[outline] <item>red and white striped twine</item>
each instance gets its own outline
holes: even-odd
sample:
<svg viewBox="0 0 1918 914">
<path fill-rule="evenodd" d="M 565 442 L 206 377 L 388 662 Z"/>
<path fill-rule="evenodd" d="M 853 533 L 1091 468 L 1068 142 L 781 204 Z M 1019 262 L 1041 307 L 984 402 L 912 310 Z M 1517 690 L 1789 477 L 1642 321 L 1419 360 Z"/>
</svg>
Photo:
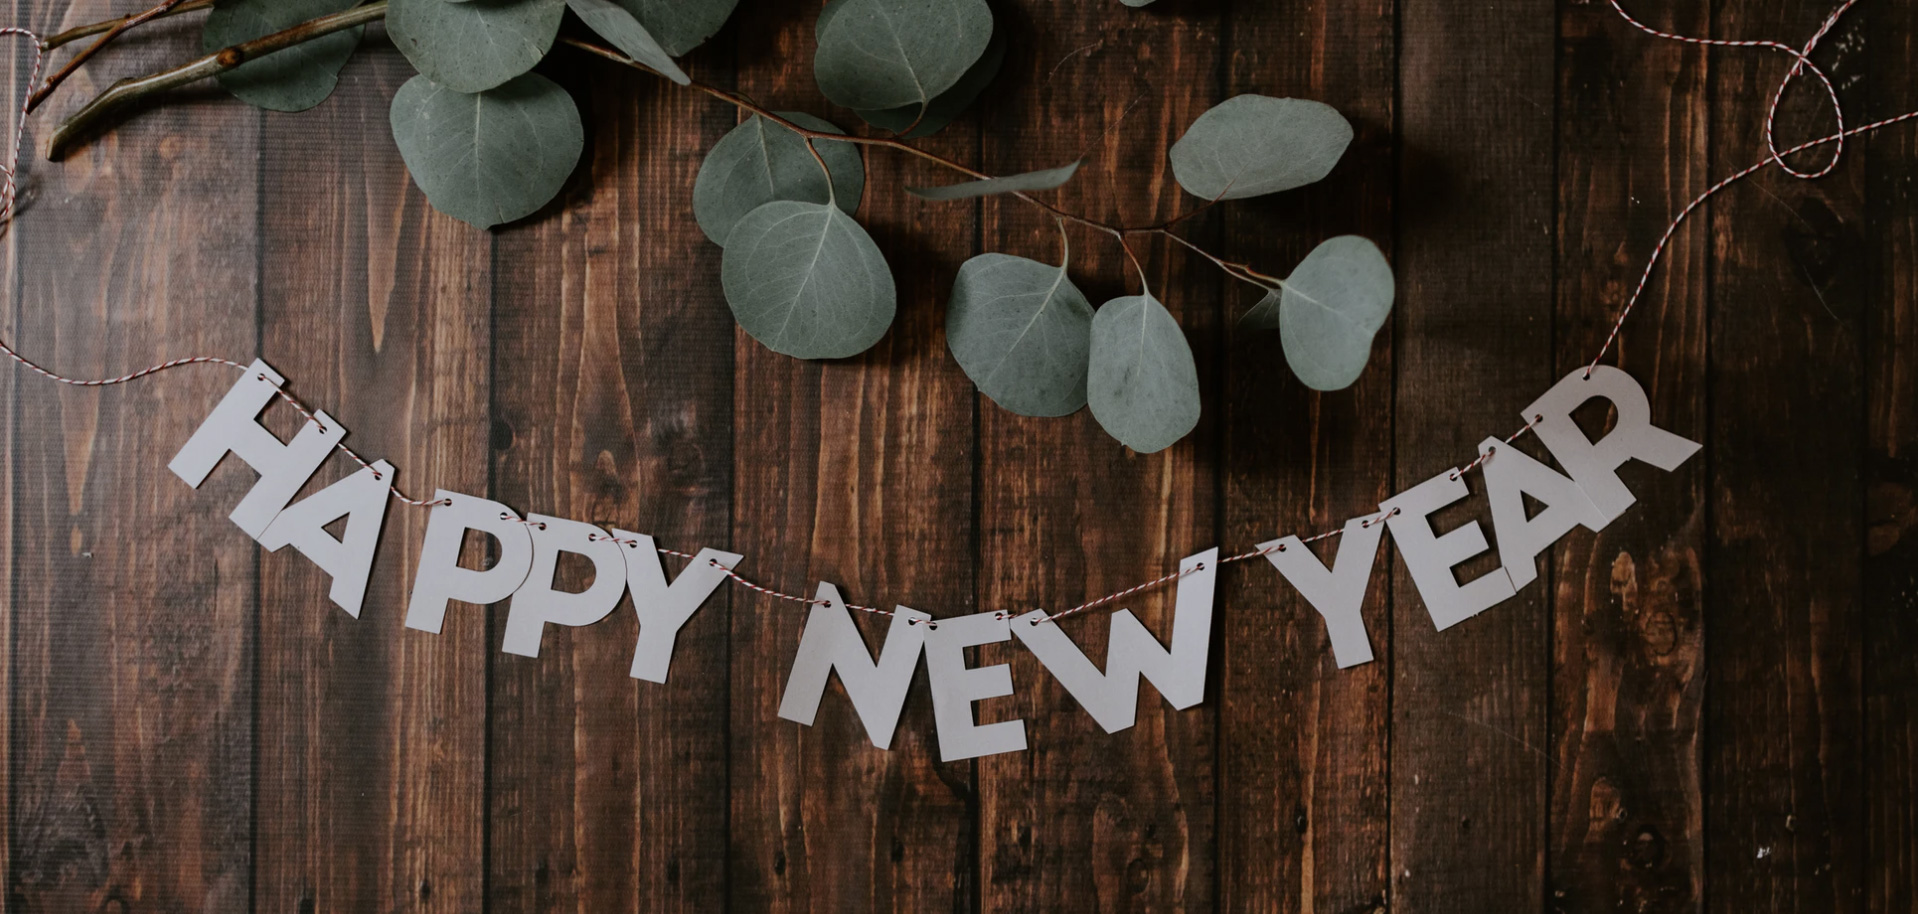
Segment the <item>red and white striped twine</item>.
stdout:
<svg viewBox="0 0 1918 914">
<path fill-rule="evenodd" d="M 1857 127 L 1846 128 L 1843 108 L 1831 78 L 1809 58 L 1812 52 L 1858 0 L 1844 0 L 1801 48 L 1767 40 L 1729 40 L 1692 37 L 1660 31 L 1634 18 L 1617 0 L 1607 2 L 1632 27 L 1659 38 L 1710 47 L 1765 48 L 1787 54 L 1794 59 L 1771 98 L 1763 125 L 1768 157 L 1717 182 L 1695 197 L 1675 216 L 1655 246 L 1634 289 L 1585 372 L 1587 378 L 1613 347 L 1622 327 L 1641 297 L 1677 229 L 1707 200 L 1731 185 L 1774 164 L 1791 177 L 1810 180 L 1828 175 L 1841 163 L 1845 139 L 1917 118 L 1918 110 Z M 1787 89 L 1805 71 L 1815 76 L 1829 97 L 1837 129 L 1833 134 L 1780 151 L 1775 138 L 1775 119 Z M 0 35 L 23 37 L 33 42 L 30 71 L 4 168 L 4 188 L 0 190 L 0 225 L 12 221 L 17 197 L 16 171 L 26 125 L 27 102 L 40 79 L 44 42 L 35 32 L 19 27 L 0 27 Z M 217 364 L 245 370 L 249 366 L 221 357 L 201 356 L 175 359 L 111 379 L 82 380 L 63 377 L 24 357 L 1 339 L 0 352 L 38 375 L 60 383 L 85 387 L 99 387 L 124 383 L 176 367 L 199 364 Z M 1056 621 L 1176 581 L 1205 569 L 1201 563 L 1037 619 L 1033 623 Z M 831 602 L 792 594 L 758 584 L 712 559 L 707 560 L 738 585 L 776 599 L 810 605 L 825 605 Z M 1786 161 L 1791 155 L 1827 145 L 1834 145 L 1830 159 L 1816 171 L 1801 171 Z M 1280 544 L 1219 559 L 1221 565 L 1257 558 L 1288 548 Z M 310 422 L 318 423 L 313 411 L 283 389 L 277 395 Z M 422 508 L 451 502 L 411 498 L 389 483 L 393 498 Z M 1497 451 L 1491 447 L 1449 477 L 1454 479 L 1479 467 Z M 896 613 L 868 605 L 846 604 L 847 608 L 890 617 Z M 1509 443 L 1536 426 L 1544 417 L 1538 415 L 1504 440 Z M 341 442 L 336 446 L 366 470 L 372 465 Z M 1342 527 L 1301 539 L 1307 544 L 1340 535 Z M 693 554 L 657 546 L 658 553 L 693 560 Z M 1366 527 L 1384 521 L 1389 515 L 1377 515 L 1362 522 Z M 1010 620 L 1021 613 L 998 610 L 996 617 Z M 640 541 L 610 537 L 633 547 Z M 502 515 L 529 524 L 544 524 Z"/>
</svg>

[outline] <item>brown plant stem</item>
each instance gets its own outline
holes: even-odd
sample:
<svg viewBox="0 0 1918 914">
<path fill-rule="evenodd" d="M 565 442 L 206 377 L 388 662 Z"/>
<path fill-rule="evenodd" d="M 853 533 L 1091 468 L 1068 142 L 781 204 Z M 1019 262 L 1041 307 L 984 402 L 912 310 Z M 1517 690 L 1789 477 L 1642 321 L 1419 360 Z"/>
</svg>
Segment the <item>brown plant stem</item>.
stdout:
<svg viewBox="0 0 1918 914">
<path fill-rule="evenodd" d="M 43 51 L 52 50 L 77 40 L 124 26 L 132 26 L 136 17 L 146 17 L 151 10 L 123 17 L 75 27 L 55 34 L 44 39 L 42 46 Z M 156 15 L 146 18 L 164 18 L 169 16 L 208 9 L 214 5 L 213 0 L 185 0 Z"/>
<path fill-rule="evenodd" d="M 313 39 L 375 21 L 385 16 L 386 2 L 377 2 L 321 17 L 263 37 L 231 46 L 178 67 L 143 77 L 121 79 L 62 123 L 50 136 L 47 157 L 56 161 L 76 139 L 117 109 L 151 94 L 195 82 L 234 68 L 248 61 Z"/>
<path fill-rule="evenodd" d="M 120 80 L 63 122 L 51 135 L 46 157 L 55 161 L 78 138 L 115 111 L 148 95 L 211 77 L 260 56 L 385 17 L 387 2 L 380 0 L 293 26 L 288 29 L 224 49 L 181 66 L 143 77 Z M 1270 290 L 1282 284 L 1280 280 L 1255 271 L 1245 264 L 1225 261 L 1170 230 L 1204 211 L 1218 201 L 1208 200 L 1167 220 L 1144 226 L 1117 225 L 1072 213 L 1022 191 L 1011 195 L 1058 218 L 1114 237 L 1143 279 L 1143 269 L 1125 239 L 1134 235 L 1161 235 L 1211 261 L 1230 277 Z M 840 134 L 810 129 L 784 118 L 746 96 L 694 80 L 687 87 L 769 120 L 801 136 L 823 171 L 825 164 L 812 143 L 817 139 L 893 149 L 926 160 L 976 180 L 986 180 L 993 176 L 897 138 Z M 73 28 L 47 40 L 48 48 L 93 34 L 106 33 L 58 74 L 61 79 L 106 42 L 135 25 L 160 16 L 211 6 L 211 0 L 168 0 L 141 14 Z M 663 76 L 655 70 L 611 48 L 565 35 L 559 42 L 624 66 Z M 35 95 L 38 100 L 59 84 L 56 78 Z"/>
<path fill-rule="evenodd" d="M 1244 264 L 1230 263 L 1205 251 L 1186 239 L 1171 232 L 1171 228 L 1203 212 L 1217 201 L 1210 200 L 1162 222 L 1143 226 L 1120 226 L 1065 211 L 1026 192 L 1016 192 L 1010 195 L 1046 211 L 1056 218 L 1078 224 L 1109 235 L 1119 241 L 1126 255 L 1138 267 L 1137 259 L 1125 244 L 1126 236 L 1144 234 L 1163 235 L 1205 257 L 1234 278 L 1269 290 L 1279 281 L 1252 270 Z M 892 149 L 924 159 L 977 180 L 990 179 L 991 175 L 893 137 L 848 135 L 810 129 L 786 119 L 743 95 L 694 80 L 687 87 L 769 120 L 809 140 L 820 140 L 837 141 Z M 613 49 L 568 36 L 560 39 L 562 43 L 610 61 L 657 75 L 657 71 Z"/>
<path fill-rule="evenodd" d="M 142 12 L 121 18 L 102 30 L 104 34 L 70 60 L 60 69 L 51 75 L 43 86 L 36 90 L 29 98 L 26 109 L 29 113 L 36 108 L 63 82 L 83 64 L 121 34 L 145 22 L 168 14 L 183 4 L 186 0 L 162 0 L 159 4 Z"/>
</svg>

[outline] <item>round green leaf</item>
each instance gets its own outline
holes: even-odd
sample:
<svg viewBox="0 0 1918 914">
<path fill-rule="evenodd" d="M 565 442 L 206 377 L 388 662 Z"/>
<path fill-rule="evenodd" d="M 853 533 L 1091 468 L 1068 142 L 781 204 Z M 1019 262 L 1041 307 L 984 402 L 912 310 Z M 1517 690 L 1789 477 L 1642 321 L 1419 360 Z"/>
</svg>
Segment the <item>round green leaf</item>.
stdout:
<svg viewBox="0 0 1918 914">
<path fill-rule="evenodd" d="M 412 77 L 394 96 L 390 116 L 393 134 L 409 173 L 436 209 L 482 228 L 519 219 L 536 211 L 557 194 L 578 162 L 583 146 L 583 129 L 576 105 L 564 89 L 539 74 L 525 74 L 493 90 L 469 95 L 442 87 L 423 76 Z"/>
<path fill-rule="evenodd" d="M 1282 289 L 1271 292 L 1242 319 L 1250 327 L 1279 327 L 1284 354 L 1294 373 L 1309 387 L 1318 390 L 1340 390 L 1352 384 L 1362 372 L 1369 359 L 1373 338 L 1388 318 L 1396 295 L 1393 271 L 1376 245 L 1361 236 L 1338 236 L 1319 244 L 1284 282 Z"/>
<path fill-rule="evenodd" d="M 1274 98 L 1247 94 L 1228 99 L 1199 116 L 1169 152 L 1176 181 L 1191 194 L 1206 199 L 1237 199 L 1283 191 L 1321 180 L 1336 163 L 1353 138 L 1352 126 L 1334 108 L 1316 101 Z"/>
<path fill-rule="evenodd" d="M 1201 413 L 1198 377 L 1191 349 L 1175 318 L 1150 294 L 1114 299 L 1100 308 L 1093 318 L 1088 379 L 1088 401 L 1094 417 L 1107 432 L 1135 451 L 1151 454 L 1170 446 L 1195 428 Z"/>
<path fill-rule="evenodd" d="M 700 167 L 693 189 L 693 207 L 699 225 L 708 238 L 724 247 L 735 225 L 747 214 L 773 200 L 793 200 L 823 204 L 833 199 L 847 214 L 856 210 L 863 188 L 863 163 L 852 143 L 816 141 L 815 146 L 833 176 L 830 185 L 799 134 L 756 115 L 729 131 L 711 150 Z M 835 125 L 806 113 L 778 112 L 780 116 L 809 129 L 842 133 Z"/>
<path fill-rule="evenodd" d="M 885 334 L 896 312 L 895 286 L 882 254 L 863 228 L 839 208 L 818 202 L 772 201 L 752 211 L 734 228 L 722 258 L 721 276 L 724 293 L 740 326 L 758 341 L 781 354 L 810 359 L 847 357 L 868 349 Z"/>
<path fill-rule="evenodd" d="M 984 53 L 993 31 L 992 15 L 984 0 L 849 0 L 834 10 L 821 31 L 815 59 L 815 78 L 823 93 L 834 102 L 854 109 L 877 110 L 926 104 L 955 85 Z"/>
<path fill-rule="evenodd" d="M 365 29 L 361 26 L 324 36 L 251 60 L 218 75 L 219 83 L 235 96 L 251 104 L 273 110 L 292 112 L 312 108 L 330 95 L 338 82 L 338 73 L 355 50 Z M 202 32 L 202 47 L 208 53 L 284 30 L 306 21 L 353 7 L 359 0 L 220 0 L 206 19 Z"/>
<path fill-rule="evenodd" d="M 737 0 L 617 0 L 623 7 L 642 23 L 668 53 L 676 57 L 688 53 L 717 32 L 733 13 Z"/>
<path fill-rule="evenodd" d="M 627 10 L 611 0 L 567 0 L 567 4 L 582 21 L 628 57 L 655 70 L 680 85 L 687 85 L 691 81 L 649 30 Z"/>
<path fill-rule="evenodd" d="M 435 83 L 455 91 L 473 93 L 493 88 L 531 69 L 546 55 L 554 40 L 565 9 L 565 0 L 469 0 L 460 3 L 443 0 L 390 0 L 385 24 L 391 39 L 413 66 Z"/>
<path fill-rule="evenodd" d="M 964 112 L 990 84 L 1002 67 L 1006 54 L 1006 42 L 1001 33 L 996 29 L 982 57 L 972 65 L 953 87 L 938 95 L 926 108 L 925 116 L 921 119 L 919 104 L 881 110 L 857 110 L 857 114 L 871 125 L 912 139 L 927 136 L 941 130 Z"/>
<path fill-rule="evenodd" d="M 971 257 L 958 271 L 947 313 L 947 339 L 954 357 L 981 392 L 1005 409 L 1024 416 L 1059 416 L 1073 413 L 1086 404 L 1088 362 L 1094 313 L 1084 294 L 1068 279 L 1066 268 L 997 252 Z"/>
</svg>

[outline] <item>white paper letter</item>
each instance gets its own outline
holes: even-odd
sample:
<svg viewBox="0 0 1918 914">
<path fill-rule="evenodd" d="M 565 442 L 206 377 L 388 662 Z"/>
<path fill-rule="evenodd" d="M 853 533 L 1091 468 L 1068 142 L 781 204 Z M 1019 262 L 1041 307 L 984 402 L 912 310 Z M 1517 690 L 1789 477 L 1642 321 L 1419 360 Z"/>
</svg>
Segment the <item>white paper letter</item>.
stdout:
<svg viewBox="0 0 1918 914">
<path fill-rule="evenodd" d="M 640 627 L 630 674 L 634 678 L 657 683 L 667 682 L 670 662 L 679 630 L 727 578 L 725 569 L 737 567 L 742 555 L 703 548 L 669 585 L 653 538 L 647 535 L 615 530 L 614 535 L 623 542 L 628 584 Z"/>
<path fill-rule="evenodd" d="M 903 606 L 896 607 L 877 663 L 873 660 L 835 585 L 821 582 L 815 598 L 828 603 L 812 607 L 778 712 L 780 718 L 811 726 L 831 672 L 836 671 L 875 748 L 888 749 L 929 629 L 930 616 Z"/>
<path fill-rule="evenodd" d="M 1010 620 L 991 612 L 941 620 L 926 634 L 925 649 L 942 762 L 1027 749 L 1023 720 L 1008 720 L 985 725 L 975 724 L 972 705 L 978 700 L 1013 695 L 1013 684 L 1009 665 L 1002 664 L 968 669 L 963 651 L 967 647 L 1010 640 Z"/>
<path fill-rule="evenodd" d="M 1333 568 L 1328 570 L 1295 535 L 1259 545 L 1266 557 L 1324 619 L 1339 669 L 1373 661 L 1374 656 L 1361 612 L 1385 525 L 1382 515 L 1347 520 L 1340 536 Z"/>
<path fill-rule="evenodd" d="M 534 555 L 525 582 L 513 594 L 502 647 L 503 652 L 537 658 L 546 622 L 576 627 L 594 624 L 612 613 L 626 589 L 627 566 L 621 547 L 609 534 L 593 525 L 534 513 L 528 517 Z M 560 591 L 553 586 L 560 552 L 570 552 L 586 556 L 594 565 L 594 582 L 581 592 Z"/>
<path fill-rule="evenodd" d="M 258 473 L 260 478 L 229 515 L 233 522 L 256 540 L 346 435 L 346 430 L 323 411 L 315 411 L 314 420 L 305 423 L 290 443 L 283 444 L 256 421 L 285 380 L 262 361 L 256 359 L 170 462 L 169 469 L 196 489 L 229 451 L 240 458 Z"/>
<path fill-rule="evenodd" d="M 1492 514 L 1494 533 L 1503 567 L 1516 590 L 1537 579 L 1536 557 L 1580 523 L 1596 532 L 1608 523 L 1577 483 L 1506 443 L 1490 437 L 1479 445 L 1480 454 L 1492 454 L 1482 462 Z M 1523 497 L 1528 493 L 1547 506 L 1537 517 L 1527 520 Z"/>
<path fill-rule="evenodd" d="M 1181 569 L 1188 572 L 1177 584 L 1170 649 L 1164 648 L 1129 609 L 1112 615 L 1105 671 L 1101 674 L 1056 623 L 1044 621 L 1048 613 L 1038 608 L 1014 620 L 1010 630 L 1079 703 L 1110 734 L 1135 725 L 1140 677 L 1147 679 L 1174 708 L 1183 710 L 1203 701 L 1216 580 L 1218 548 L 1182 560 Z"/>
<path fill-rule="evenodd" d="M 1452 567 L 1488 549 L 1488 543 L 1476 520 L 1441 536 L 1435 535 L 1428 515 L 1468 495 L 1468 488 L 1454 468 L 1399 494 L 1382 504 L 1395 542 L 1438 630 L 1444 630 L 1514 595 L 1511 579 L 1501 571 L 1490 572 L 1463 586 L 1458 584 Z"/>
<path fill-rule="evenodd" d="M 390 490 L 396 471 L 383 459 L 282 510 L 257 539 L 270 552 L 290 544 L 332 578 L 330 598 L 353 618 L 359 617 L 389 500 Z M 342 517 L 348 517 L 342 536 L 336 540 L 324 527 Z"/>
<path fill-rule="evenodd" d="M 449 598 L 477 604 L 487 604 L 506 599 L 525 582 L 534 555 L 530 531 L 509 508 L 497 502 L 438 489 L 434 500 L 441 503 L 432 509 L 424 536 L 405 627 L 439 634 Z M 470 529 L 490 534 L 499 542 L 499 559 L 491 568 L 477 571 L 461 567 L 458 563 L 465 532 Z"/>
<path fill-rule="evenodd" d="M 1584 368 L 1576 369 L 1525 410 L 1523 420 L 1534 423 L 1533 431 L 1596 507 L 1604 525 L 1617 517 L 1636 500 L 1615 471 L 1629 459 L 1638 459 L 1670 472 L 1699 450 L 1702 445 L 1651 425 L 1649 402 L 1641 386 L 1625 372 L 1612 366 L 1598 366 L 1587 379 Z M 1614 428 L 1597 442 L 1590 441 L 1570 416 L 1583 403 L 1598 395 L 1613 403 L 1617 416 Z"/>
</svg>

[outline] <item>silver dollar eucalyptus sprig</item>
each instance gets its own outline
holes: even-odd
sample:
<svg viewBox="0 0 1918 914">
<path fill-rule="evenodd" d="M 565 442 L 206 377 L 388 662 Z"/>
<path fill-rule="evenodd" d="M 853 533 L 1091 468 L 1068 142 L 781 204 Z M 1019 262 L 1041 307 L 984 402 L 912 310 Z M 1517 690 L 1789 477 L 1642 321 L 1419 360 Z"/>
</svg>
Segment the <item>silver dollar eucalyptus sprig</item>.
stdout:
<svg viewBox="0 0 1918 914">
<path fill-rule="evenodd" d="M 696 81 L 676 62 L 724 26 L 737 0 L 167 0 L 132 16 L 68 30 L 44 41 L 48 49 L 98 35 L 32 96 L 36 107 L 81 64 L 122 33 L 151 19 L 210 8 L 202 34 L 207 56 L 156 74 L 118 82 L 76 112 L 50 137 L 50 158 L 128 103 L 169 88 L 212 77 L 243 101 L 278 111 L 303 111 L 327 99 L 369 22 L 382 20 L 393 43 L 418 72 L 391 99 L 391 129 L 405 165 L 432 207 L 482 229 L 522 219 L 546 207 L 576 170 L 585 142 L 579 107 L 565 89 L 531 70 L 561 44 L 647 71 L 735 106 L 748 117 L 711 148 L 690 190 L 698 226 L 722 250 L 723 295 L 742 328 L 762 345 L 798 359 L 844 358 L 865 351 L 884 337 L 896 313 L 896 286 L 883 252 L 856 218 L 866 179 L 859 147 L 892 149 L 926 159 L 965 176 L 962 182 L 903 190 L 934 202 L 1007 194 L 1047 211 L 1062 228 L 1059 265 L 993 252 L 961 265 L 947 303 L 947 343 L 960 366 L 989 399 L 1020 416 L 1065 416 L 1087 407 L 1107 433 L 1139 452 L 1164 450 L 1194 429 L 1201 413 L 1198 374 L 1190 345 L 1173 314 L 1152 293 L 1125 240 L 1132 235 L 1161 234 L 1265 293 L 1240 325 L 1278 330 L 1283 354 L 1299 379 L 1314 390 L 1337 390 L 1356 381 L 1394 301 L 1393 272 L 1373 242 L 1349 235 L 1325 240 L 1283 279 L 1213 255 L 1172 230 L 1214 203 L 1283 192 L 1324 179 L 1352 142 L 1352 127 L 1335 109 L 1315 101 L 1248 95 L 1227 99 L 1200 115 L 1168 152 L 1174 178 L 1198 203 L 1176 218 L 1146 227 L 1113 226 L 1068 213 L 1034 195 L 1069 183 L 1081 162 L 1002 176 L 989 175 L 906 142 L 941 130 L 977 99 L 1003 66 L 1008 44 L 985 0 L 829 0 L 817 17 L 814 77 L 823 95 L 879 132 L 854 134 L 809 113 L 769 111 L 738 94 Z M 1069 222 L 1111 236 L 1138 272 L 1142 291 L 1095 306 L 1069 277 Z"/>
</svg>

